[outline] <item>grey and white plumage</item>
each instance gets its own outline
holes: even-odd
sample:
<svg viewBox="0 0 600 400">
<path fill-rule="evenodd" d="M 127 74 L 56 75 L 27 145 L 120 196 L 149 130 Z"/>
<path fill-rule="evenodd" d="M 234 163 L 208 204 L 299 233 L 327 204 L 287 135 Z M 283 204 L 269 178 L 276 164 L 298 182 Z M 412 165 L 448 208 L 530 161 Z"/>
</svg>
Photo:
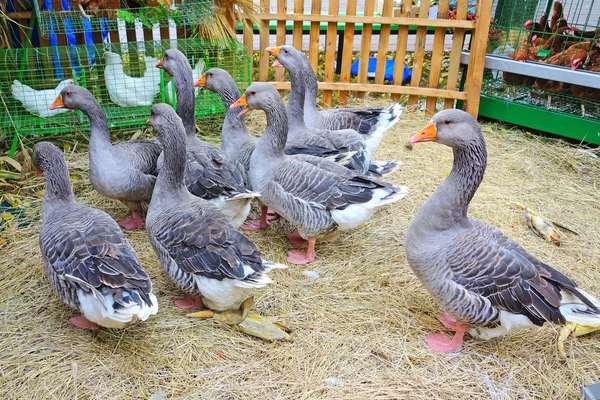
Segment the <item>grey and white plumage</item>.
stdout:
<svg viewBox="0 0 600 400">
<path fill-rule="evenodd" d="M 225 211 L 236 228 L 241 226 L 249 213 L 252 198 L 259 197 L 258 193 L 249 191 L 244 182 L 243 168 L 238 164 L 230 159 L 222 149 L 210 143 L 200 140 L 196 135 L 194 83 L 192 69 L 185 55 L 177 49 L 170 49 L 165 52 L 159 65 L 172 76 L 177 98 L 176 110 L 183 122 L 186 133 L 186 155 L 187 161 L 185 175 L 185 182 L 189 191 L 194 195 L 213 202 Z M 159 171 L 162 166 L 163 161 L 161 156 L 158 162 Z"/>
<path fill-rule="evenodd" d="M 257 139 L 249 134 L 246 127 L 244 115 L 237 117 L 244 107 L 236 107 L 232 109 L 231 106 L 241 95 L 239 89 L 230 74 L 225 70 L 218 68 L 211 68 L 203 75 L 204 87 L 213 92 L 219 94 L 227 110 L 225 118 L 223 123 L 221 137 L 221 145 L 223 150 L 230 159 L 240 165 L 242 169 L 245 183 L 251 188 L 248 173 L 250 166 L 250 160 L 256 145 Z M 322 159 L 316 156 L 309 154 L 294 154 L 293 156 L 299 159 L 319 165 Z M 328 159 L 346 165 L 350 160 L 346 161 L 348 153 L 335 153 L 331 155 L 326 155 Z M 287 154 L 294 153 L 294 149 L 287 145 L 286 150 Z"/>
<path fill-rule="evenodd" d="M 80 311 L 88 320 L 108 328 L 121 328 L 138 320 L 146 320 L 149 316 L 157 313 L 158 305 L 156 298 L 152 292 L 152 283 L 140 264 L 135 252 L 115 221 L 105 212 L 77 203 L 73 194 L 65 161 L 59 149 L 47 142 L 40 142 L 34 146 L 33 161 L 37 168 L 46 174 L 46 189 L 43 201 L 43 221 L 39 236 L 39 241 L 43 262 L 51 287 L 64 303 Z"/>
<path fill-rule="evenodd" d="M 308 59 L 305 57 L 304 64 L 306 90 L 304 114 L 306 123 L 309 127 L 333 130 L 348 129 L 353 129 L 363 136 L 369 150 L 373 152 L 378 148 L 384 135 L 392 126 L 398 122 L 404 109 L 400 104 L 396 103 L 385 109 L 381 107 L 345 108 L 318 110 L 316 106 L 317 102 L 317 95 L 318 83 L 317 78 Z"/>
<path fill-rule="evenodd" d="M 333 130 L 317 128 L 310 128 L 305 124 L 304 111 L 306 80 L 304 66 L 308 61 L 306 55 L 288 44 L 274 48 L 267 48 L 288 71 L 290 76 L 291 84 L 290 96 L 287 106 L 288 121 L 289 127 L 286 154 L 294 154 L 289 151 L 290 147 L 294 152 L 320 156 L 332 154 L 336 152 L 354 152 L 347 167 L 361 173 L 378 176 L 389 174 L 401 166 L 401 162 L 395 160 L 384 162 L 372 162 L 371 153 L 365 141 L 357 131 L 350 129 Z"/>
<path fill-rule="evenodd" d="M 20 102 L 26 110 L 43 118 L 51 117 L 67 111 L 63 109 L 50 110 L 49 107 L 59 94 L 62 89 L 69 84 L 73 84 L 73 79 L 65 79 L 58 83 L 57 87 L 50 89 L 36 90 L 27 85 L 22 83 L 18 80 L 14 80 L 11 86 L 11 92 L 14 98 Z"/>
<path fill-rule="evenodd" d="M 250 175 L 252 187 L 261 192 L 261 201 L 298 227 L 299 234 L 305 238 L 316 237 L 340 230 L 352 229 L 367 221 L 378 207 L 394 202 L 404 197 L 407 193 L 406 187 L 387 184 L 351 170 L 344 169 L 332 162 L 323 159 L 321 169 L 311 163 L 288 156 L 284 154 L 288 126 L 287 117 L 283 103 L 277 91 L 268 83 L 255 83 L 246 90 L 244 95 L 249 108 L 263 110 L 267 117 L 267 128 L 258 142 L 251 158 Z M 344 173 L 337 173 L 341 169 Z"/>
<path fill-rule="evenodd" d="M 435 115 L 432 121 L 436 134 L 435 139 L 423 137 L 423 141 L 435 140 L 454 149 L 454 166 L 449 176 L 423 205 L 415 217 L 406 234 L 406 254 L 410 266 L 442 308 L 459 321 L 471 325 L 470 335 L 486 339 L 500 336 L 512 331 L 542 325 L 545 321 L 560 324 L 571 322 L 594 326 L 600 324 L 600 302 L 560 272 L 529 254 L 523 247 L 489 224 L 467 217 L 468 206 L 483 178 L 487 161 L 485 142 L 479 124 L 468 114 L 459 110 L 445 110 Z M 419 141 L 421 133 L 415 136 L 414 141 Z"/>
<path fill-rule="evenodd" d="M 151 242 L 162 263 L 164 269 L 177 286 L 195 295 L 200 295 L 205 305 L 215 311 L 223 311 L 236 308 L 251 295 L 253 289 L 262 287 L 271 282 L 267 274 L 272 268 L 285 268 L 285 266 L 267 261 L 262 259 L 260 252 L 252 242 L 239 232 L 235 230 L 222 210 L 210 202 L 192 195 L 183 183 L 185 164 L 185 147 L 184 128 L 181 120 L 169 105 L 158 104 L 152 107 L 150 121 L 164 146 L 164 164 L 159 174 L 147 218 L 148 234 Z"/>
<path fill-rule="evenodd" d="M 73 110 L 80 110 L 89 118 L 91 127 L 89 147 L 90 170 L 89 175 L 92 186 L 98 192 L 107 197 L 123 201 L 130 209 L 143 215 L 149 203 L 157 174 L 156 165 L 158 157 L 162 149 L 160 145 L 152 141 L 142 140 L 129 141 L 111 145 L 106 115 L 95 97 L 85 88 L 73 85 L 69 85 L 61 91 L 60 96 L 65 108 Z"/>
</svg>

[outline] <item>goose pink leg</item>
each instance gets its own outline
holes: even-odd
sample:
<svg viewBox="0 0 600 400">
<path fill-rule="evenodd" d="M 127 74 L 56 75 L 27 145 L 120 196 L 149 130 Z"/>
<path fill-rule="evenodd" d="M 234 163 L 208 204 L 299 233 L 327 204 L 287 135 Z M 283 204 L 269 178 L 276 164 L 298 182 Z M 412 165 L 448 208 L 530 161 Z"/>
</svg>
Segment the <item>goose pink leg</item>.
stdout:
<svg viewBox="0 0 600 400">
<path fill-rule="evenodd" d="M 205 309 L 205 307 L 200 297 L 201 296 L 192 295 L 188 293 L 184 298 L 174 301 L 175 306 L 185 310 L 193 311 L 197 311 Z"/>
<path fill-rule="evenodd" d="M 307 264 L 313 262 L 317 258 L 315 250 L 315 246 L 316 238 L 308 238 L 308 248 L 305 250 L 296 250 L 288 251 L 288 255 L 287 262 L 300 265 Z"/>
<path fill-rule="evenodd" d="M 268 208 L 267 211 L 267 221 L 272 221 L 276 220 L 280 218 L 279 214 L 278 214 L 274 211 L 272 209 Z"/>
<path fill-rule="evenodd" d="M 82 315 L 79 316 L 70 318 L 69 321 L 72 325 L 81 329 L 93 330 L 97 330 L 99 329 L 99 325 L 95 323 L 90 321 L 85 317 Z"/>
<path fill-rule="evenodd" d="M 447 313 L 445 313 L 445 314 L 437 316 L 437 318 L 447 330 L 454 332 L 456 332 L 457 327 L 457 323 L 458 323 L 456 319 Z"/>
<path fill-rule="evenodd" d="M 241 229 L 247 231 L 258 231 L 263 230 L 269 227 L 270 225 L 268 221 L 267 210 L 269 209 L 265 206 L 261 206 L 260 219 L 258 220 L 251 220 L 244 224 Z"/>
<path fill-rule="evenodd" d="M 287 238 L 292 246 L 297 247 L 303 247 L 307 245 L 308 241 L 302 237 L 299 233 L 298 229 L 295 230 L 295 231 L 291 233 L 286 235 Z"/>
<path fill-rule="evenodd" d="M 451 339 L 445 334 L 441 333 L 437 334 L 430 334 L 423 337 L 426 344 L 429 349 L 435 352 L 444 353 L 454 353 L 460 351 L 463 346 L 463 338 L 469 326 L 470 325 L 457 322 L 456 325 L 456 332 L 453 338 Z"/>
<path fill-rule="evenodd" d="M 132 211 L 132 218 L 126 220 L 122 220 L 118 222 L 119 223 L 117 224 L 126 230 L 145 229 L 145 224 L 140 214 L 135 211 Z"/>
</svg>

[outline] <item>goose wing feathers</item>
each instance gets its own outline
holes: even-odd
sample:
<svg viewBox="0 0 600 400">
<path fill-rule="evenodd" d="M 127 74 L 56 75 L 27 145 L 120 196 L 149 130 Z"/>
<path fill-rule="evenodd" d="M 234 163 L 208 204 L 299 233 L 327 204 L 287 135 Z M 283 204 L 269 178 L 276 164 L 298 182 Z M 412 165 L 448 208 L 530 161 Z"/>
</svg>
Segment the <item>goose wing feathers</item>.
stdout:
<svg viewBox="0 0 600 400">
<path fill-rule="evenodd" d="M 348 170 L 342 175 L 324 169 L 337 170 L 344 168 L 330 161 L 320 164 L 321 168 L 309 162 L 303 162 L 287 161 L 278 171 L 275 175 L 275 180 L 283 189 L 308 202 L 321 204 L 329 210 L 338 209 L 343 209 L 347 206 L 354 203 L 365 203 L 372 199 L 374 189 L 386 186 L 386 184 L 375 181 L 367 177 Z"/>
<path fill-rule="evenodd" d="M 251 281 L 254 277 L 258 279 L 264 269 L 260 253 L 256 246 L 242 234 L 231 227 L 227 218 L 217 209 L 204 201 L 197 200 L 185 208 L 167 209 L 159 215 L 150 227 L 150 234 L 154 239 L 168 254 L 182 271 L 192 274 L 197 274 L 217 280 L 232 279 Z"/>
<path fill-rule="evenodd" d="M 87 292 L 92 288 L 101 292 L 110 291 L 117 304 L 123 297 L 123 289 L 133 296 L 140 295 L 145 303 L 152 308 L 152 302 L 149 296 L 151 292 L 151 280 L 141 267 L 133 249 L 115 221 L 103 212 L 89 207 L 81 206 L 75 210 L 70 210 L 62 216 L 43 226 L 39 236 L 41 250 L 48 264 L 58 276 L 67 277 L 70 284 Z M 76 279 L 68 279 L 69 275 Z M 140 304 L 139 299 L 133 299 Z M 134 293 L 131 289 L 138 289 Z M 123 305 L 129 302 L 124 300 Z"/>
<path fill-rule="evenodd" d="M 530 255 L 521 246 L 498 230 L 477 220 L 472 220 L 474 226 L 470 231 L 458 234 L 450 243 L 446 253 L 446 262 L 453 275 L 452 280 L 468 290 L 488 299 L 493 306 L 512 313 L 526 315 L 534 324 L 541 325 L 546 321 L 557 323 L 565 323 L 564 318 L 559 309 L 561 297 L 560 290 L 564 287 L 586 303 L 592 306 L 586 298 L 580 294 L 575 283 L 561 273 Z"/>
<path fill-rule="evenodd" d="M 229 159 L 223 151 L 213 146 L 194 146 L 187 149 L 187 167 L 185 173 L 185 182 L 190 192 L 196 196 L 209 200 L 223 195 L 227 195 L 236 192 L 245 192 L 246 190 L 242 173 L 242 168 L 235 162 Z"/>
<path fill-rule="evenodd" d="M 145 140 L 134 140 L 120 143 L 114 146 L 129 163 L 131 165 L 143 173 L 156 176 L 158 174 L 157 167 L 157 160 L 162 151 L 162 146 L 156 142 Z"/>
</svg>

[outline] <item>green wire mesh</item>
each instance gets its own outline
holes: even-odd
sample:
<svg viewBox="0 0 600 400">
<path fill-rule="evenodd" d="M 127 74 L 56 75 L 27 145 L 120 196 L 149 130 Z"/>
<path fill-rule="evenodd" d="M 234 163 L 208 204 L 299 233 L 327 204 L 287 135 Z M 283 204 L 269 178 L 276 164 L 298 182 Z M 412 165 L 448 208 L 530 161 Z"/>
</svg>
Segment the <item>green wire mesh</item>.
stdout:
<svg viewBox="0 0 600 400">
<path fill-rule="evenodd" d="M 127 24 L 127 29 L 132 29 L 134 20 L 138 19 L 144 27 L 149 28 L 156 26 L 163 28 L 169 26 L 169 20 L 173 21 L 174 25 L 178 27 L 191 26 L 211 22 L 214 18 L 215 9 L 213 0 L 194 0 L 175 5 L 175 9 L 171 9 L 167 6 L 152 6 L 122 9 L 85 10 L 87 14 L 91 16 L 88 31 L 95 32 L 107 31 L 114 32 L 118 30 L 118 18 Z M 81 33 L 87 30 L 83 26 L 84 19 L 80 9 L 76 7 L 77 3 L 73 2 L 73 9 L 68 11 L 57 9 L 50 11 L 41 10 L 38 1 L 33 1 L 34 6 L 39 24 L 40 33 L 44 36 L 54 33 L 59 34 L 67 33 L 67 25 L 72 24 L 74 33 Z"/>
<path fill-rule="evenodd" d="M 59 92 L 61 81 L 71 79 L 77 84 L 88 88 L 97 98 L 107 115 L 110 128 L 137 128 L 145 126 L 151 105 L 160 102 L 169 102 L 169 89 L 174 99 L 174 90 L 167 73 L 154 66 L 165 50 L 171 48 L 172 40 L 124 43 L 115 43 L 106 48 L 102 44 L 93 46 L 96 53 L 97 64 L 91 65 L 88 60 L 88 51 L 92 49 L 84 45 L 74 46 L 75 52 L 68 47 L 51 47 L 20 49 L 0 49 L 0 92 L 4 110 L 0 115 L 0 134 L 9 139 L 18 135 L 39 135 L 59 133 L 70 133 L 89 129 L 88 119 L 80 111 L 65 111 L 55 115 L 42 117 L 29 112 L 16 97 L 23 98 L 29 108 L 37 106 L 37 112 L 43 114 Z M 228 70 L 240 87 L 246 87 L 250 82 L 250 59 L 247 48 L 236 40 L 220 43 L 213 43 L 197 39 L 177 39 L 177 48 L 185 54 L 194 68 L 201 59 L 204 65 L 204 71 L 215 66 Z M 207 90 L 198 90 L 195 114 L 197 118 L 223 113 L 225 109 L 219 96 Z M 59 62 L 64 76 L 59 77 L 55 62 Z M 108 64 L 110 59 L 123 60 L 121 64 Z M 199 78 L 200 71 L 194 70 L 194 77 Z M 46 89 L 49 92 L 33 92 Z M 32 90 L 20 85 L 28 85 Z"/>
<path fill-rule="evenodd" d="M 600 37 L 600 0 L 561 0 L 563 22 L 557 19 L 553 33 L 543 29 L 544 15 L 547 15 L 547 25 L 551 24 L 551 17 L 554 5 L 552 0 L 523 1 L 519 0 L 499 0 L 494 3 L 494 22 L 491 26 L 488 45 L 488 54 L 516 59 L 527 62 L 537 62 L 556 65 L 556 68 L 571 68 L 574 59 L 570 56 L 578 52 L 578 57 L 584 56 L 578 68 L 590 70 L 590 79 L 600 79 L 600 74 L 594 63 L 596 51 L 594 44 Z M 504 72 L 485 69 L 482 95 L 503 100 L 512 103 L 517 103 L 600 121 L 600 90 L 569 85 L 557 82 L 521 76 L 506 76 Z"/>
</svg>

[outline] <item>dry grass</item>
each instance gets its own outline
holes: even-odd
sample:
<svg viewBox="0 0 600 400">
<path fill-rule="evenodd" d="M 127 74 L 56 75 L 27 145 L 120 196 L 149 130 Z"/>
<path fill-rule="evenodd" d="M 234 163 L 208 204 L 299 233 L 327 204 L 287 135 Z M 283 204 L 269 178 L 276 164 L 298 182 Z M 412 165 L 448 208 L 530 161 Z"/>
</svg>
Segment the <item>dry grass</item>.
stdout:
<svg viewBox="0 0 600 400">
<path fill-rule="evenodd" d="M 163 272 L 144 232 L 127 234 L 152 282 L 161 307 L 158 315 L 141 324 L 122 331 L 101 330 L 96 333 L 78 330 L 67 324 L 74 312 L 54 297 L 44 275 L 37 243 L 38 221 L 31 228 L 15 232 L 1 252 L 0 313 L 0 399 L 78 398 L 83 399 L 147 399 L 155 391 L 164 391 L 170 398 L 269 399 L 381 399 L 385 398 L 440 399 L 577 398 L 582 385 L 596 382 L 600 376 L 600 336 L 596 334 L 567 341 L 567 360 L 561 359 L 556 349 L 557 327 L 546 327 L 487 342 L 467 338 L 466 347 L 460 354 L 441 355 L 428 352 L 420 336 L 442 330 L 434 315 L 439 311 L 406 263 L 403 248 L 404 234 L 413 214 L 451 169 L 451 150 L 436 144 L 422 144 L 409 151 L 404 146 L 409 136 L 422 127 L 428 117 L 418 114 L 406 117 L 385 139 L 376 158 L 401 158 L 406 165 L 389 180 L 408 185 L 412 192 L 403 200 L 379 212 L 366 227 L 342 235 L 339 241 L 318 248 L 319 259 L 308 268 L 321 274 L 317 281 L 301 274 L 305 267 L 297 266 L 271 274 L 276 283 L 257 293 L 255 309 L 264 314 L 281 316 L 284 323 L 294 329 L 292 342 L 269 344 L 244 335 L 213 321 L 188 320 L 169 300 L 182 295 Z M 485 124 L 490 163 L 484 183 L 474 199 L 470 214 L 499 227 L 536 255 L 572 277 L 588 289 L 600 294 L 600 222 L 599 161 L 561 144 Z M 580 232 L 580 236 L 563 234 L 563 246 L 557 247 L 529 234 L 513 201 L 523 202 L 535 210 Z M 126 210 L 118 203 L 101 198 L 88 187 L 86 155 L 74 153 L 69 160 L 79 201 L 102 208 L 117 218 L 126 217 Z M 290 228 L 279 221 L 268 232 L 249 235 L 270 259 L 283 262 L 288 246 L 283 236 Z M 42 179 L 30 178 L 28 191 L 41 195 Z M 253 127 L 260 127 L 257 116 L 250 120 Z"/>
</svg>

